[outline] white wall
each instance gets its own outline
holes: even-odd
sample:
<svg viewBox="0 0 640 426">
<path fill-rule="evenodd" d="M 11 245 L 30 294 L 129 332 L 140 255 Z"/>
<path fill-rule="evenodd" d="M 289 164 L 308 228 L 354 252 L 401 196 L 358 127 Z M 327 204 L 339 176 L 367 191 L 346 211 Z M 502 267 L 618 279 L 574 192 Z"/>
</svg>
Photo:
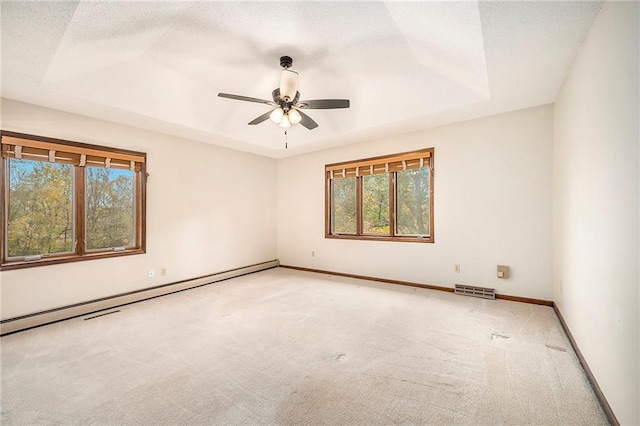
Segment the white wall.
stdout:
<svg viewBox="0 0 640 426">
<path fill-rule="evenodd" d="M 275 160 L 72 114 L 3 99 L 1 129 L 142 151 L 148 153 L 147 234 L 147 254 L 1 272 L 2 319 L 199 276 L 276 259 L 276 164 Z M 148 268 L 156 268 L 156 278 L 147 279 Z M 167 268 L 167 276 L 161 277 L 158 270 L 162 267 Z"/>
<path fill-rule="evenodd" d="M 282 264 L 452 287 L 456 283 L 493 287 L 500 293 L 551 300 L 551 186 L 552 106 L 543 106 L 437 128 L 426 131 L 284 159 L 278 162 L 278 255 Z M 409 151 L 429 147 L 435 147 L 435 244 L 367 241 L 324 239 L 324 164 Z M 512 277 L 506 281 L 495 277 L 498 263 L 511 266 Z M 461 265 L 461 273 L 453 273 L 453 267 L 456 263 Z"/>
<path fill-rule="evenodd" d="M 572 67 L 556 102 L 554 112 L 554 165 L 553 176 L 554 260 L 553 265 L 554 297 L 585 358 L 619 421 L 624 424 L 640 424 L 640 388 L 638 314 L 640 278 L 639 271 L 639 141 L 638 66 L 639 54 L 638 3 L 611 2 L 604 5 Z"/>
</svg>

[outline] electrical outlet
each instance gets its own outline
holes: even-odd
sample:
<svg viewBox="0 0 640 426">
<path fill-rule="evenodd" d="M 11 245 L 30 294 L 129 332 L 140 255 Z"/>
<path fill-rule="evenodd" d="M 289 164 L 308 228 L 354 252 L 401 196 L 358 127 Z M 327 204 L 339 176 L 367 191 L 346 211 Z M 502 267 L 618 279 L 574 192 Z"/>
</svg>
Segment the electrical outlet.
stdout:
<svg viewBox="0 0 640 426">
<path fill-rule="evenodd" d="M 154 278 L 155 273 L 154 269 L 149 269 L 148 272 L 148 277 L 149 279 Z"/>
<path fill-rule="evenodd" d="M 315 257 L 315 251 L 311 251 L 311 256 L 314 257 Z"/>
<path fill-rule="evenodd" d="M 162 267 L 160 272 L 161 274 L 161 276 L 166 276 L 167 272 L 166 268 Z"/>
<path fill-rule="evenodd" d="M 454 272 L 456 273 L 460 273 L 460 264 L 454 264 Z"/>
</svg>

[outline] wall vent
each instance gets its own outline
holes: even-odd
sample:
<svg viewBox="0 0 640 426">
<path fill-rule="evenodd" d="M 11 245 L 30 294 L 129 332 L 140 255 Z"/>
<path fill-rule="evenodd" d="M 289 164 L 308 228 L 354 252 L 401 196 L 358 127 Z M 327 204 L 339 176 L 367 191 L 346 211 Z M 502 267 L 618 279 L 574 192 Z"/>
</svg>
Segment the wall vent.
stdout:
<svg viewBox="0 0 640 426">
<path fill-rule="evenodd" d="M 455 294 L 464 295 L 483 298 L 490 299 L 496 299 L 495 289 L 471 286 L 456 284 L 454 291 Z"/>
</svg>

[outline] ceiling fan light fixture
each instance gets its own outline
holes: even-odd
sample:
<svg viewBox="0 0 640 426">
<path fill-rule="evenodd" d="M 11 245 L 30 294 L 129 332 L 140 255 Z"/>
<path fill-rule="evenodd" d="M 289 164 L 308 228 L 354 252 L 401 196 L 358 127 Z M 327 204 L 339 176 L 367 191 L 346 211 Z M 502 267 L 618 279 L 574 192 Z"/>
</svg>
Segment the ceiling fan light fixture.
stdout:
<svg viewBox="0 0 640 426">
<path fill-rule="evenodd" d="M 295 98 L 298 86 L 298 73 L 287 69 L 283 70 L 281 75 L 280 90 L 280 97 L 285 100 L 290 101 Z"/>
<path fill-rule="evenodd" d="M 301 120 L 302 118 L 300 114 L 297 110 L 293 109 L 290 109 L 288 113 L 288 117 L 291 124 L 293 125 L 298 124 Z"/>
<path fill-rule="evenodd" d="M 282 118 L 282 120 L 280 123 L 280 127 L 285 128 L 289 128 L 291 125 L 291 123 L 288 115 L 284 115 Z"/>
<path fill-rule="evenodd" d="M 282 122 L 284 116 L 284 112 L 282 108 L 276 108 L 271 112 L 270 117 L 270 119 L 274 122 L 278 124 Z"/>
</svg>

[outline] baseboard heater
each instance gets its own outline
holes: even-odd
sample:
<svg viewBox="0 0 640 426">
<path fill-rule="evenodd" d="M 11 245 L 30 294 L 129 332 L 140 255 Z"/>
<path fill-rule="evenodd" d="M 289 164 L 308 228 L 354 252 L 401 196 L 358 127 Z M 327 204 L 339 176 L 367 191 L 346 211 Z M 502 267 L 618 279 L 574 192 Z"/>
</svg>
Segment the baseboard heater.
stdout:
<svg viewBox="0 0 640 426">
<path fill-rule="evenodd" d="M 464 285 L 456 284 L 455 283 L 454 294 L 464 295 L 483 298 L 488 299 L 496 299 L 495 289 Z"/>
<path fill-rule="evenodd" d="M 238 268 L 195 278 L 116 295 L 31 314 L 0 321 L 0 335 L 3 335 L 55 322 L 89 314 L 144 300 L 161 296 L 196 287 L 280 266 L 278 259 L 270 261 Z"/>
</svg>

